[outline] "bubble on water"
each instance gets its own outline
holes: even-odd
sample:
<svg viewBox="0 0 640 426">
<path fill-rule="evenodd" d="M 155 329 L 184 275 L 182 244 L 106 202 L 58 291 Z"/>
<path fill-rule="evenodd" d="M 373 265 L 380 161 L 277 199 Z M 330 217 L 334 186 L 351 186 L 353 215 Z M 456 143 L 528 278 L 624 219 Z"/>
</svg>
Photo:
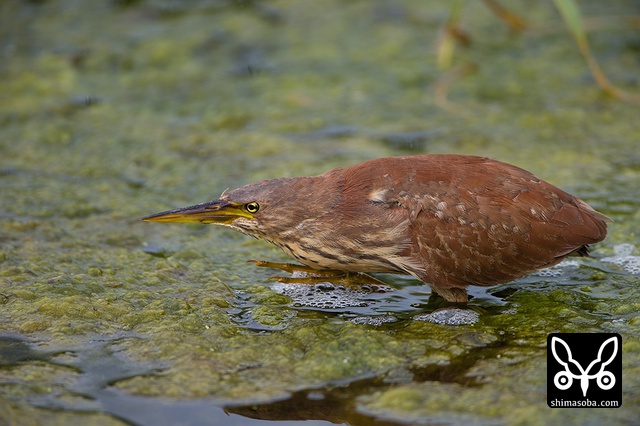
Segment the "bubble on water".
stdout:
<svg viewBox="0 0 640 426">
<path fill-rule="evenodd" d="M 376 326 L 380 326 L 384 324 L 389 323 L 397 322 L 399 320 L 395 316 L 389 315 L 384 315 L 382 316 L 360 316 L 352 318 L 350 321 L 356 324 Z"/>
<path fill-rule="evenodd" d="M 615 264 L 620 266 L 628 272 L 635 275 L 640 274 L 640 256 L 634 255 L 632 254 L 636 251 L 636 247 L 632 244 L 625 243 L 614 246 L 614 256 L 602 258 L 601 261 Z"/>
<path fill-rule="evenodd" d="M 291 298 L 296 306 L 323 309 L 342 309 L 352 307 L 366 307 L 370 304 L 366 299 L 373 293 L 393 291 L 392 287 L 380 286 L 363 286 L 356 289 L 340 285 L 336 285 L 331 283 L 311 284 L 285 283 L 277 283 L 272 287 L 275 291 Z"/>
<path fill-rule="evenodd" d="M 480 316 L 479 313 L 469 309 L 451 308 L 442 308 L 444 309 L 439 309 L 431 313 L 419 315 L 414 317 L 414 320 L 430 322 L 432 323 L 446 325 L 465 325 L 474 324 L 478 321 Z"/>
<path fill-rule="evenodd" d="M 563 273 L 562 269 L 556 266 L 548 268 L 547 268 L 536 271 L 531 274 L 540 277 L 559 277 L 563 275 Z"/>
<path fill-rule="evenodd" d="M 560 263 L 551 267 L 538 270 L 533 272 L 532 275 L 540 277 L 561 277 L 564 273 L 564 269 L 571 267 L 571 268 L 580 266 L 580 262 L 576 260 L 570 259 L 565 259 Z"/>
<path fill-rule="evenodd" d="M 632 244 L 628 243 L 625 243 L 614 246 L 614 252 L 616 255 L 623 256 L 631 256 L 634 251 L 635 251 L 635 246 Z"/>
</svg>

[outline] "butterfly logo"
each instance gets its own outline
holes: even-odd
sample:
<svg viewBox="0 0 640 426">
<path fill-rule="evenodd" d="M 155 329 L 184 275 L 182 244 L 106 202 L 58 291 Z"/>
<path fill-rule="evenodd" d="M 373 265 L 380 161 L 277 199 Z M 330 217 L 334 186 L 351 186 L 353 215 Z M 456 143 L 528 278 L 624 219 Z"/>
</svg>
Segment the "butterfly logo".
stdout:
<svg viewBox="0 0 640 426">
<path fill-rule="evenodd" d="M 554 357 L 557 362 L 564 367 L 564 371 L 556 373 L 553 381 L 557 389 L 565 390 L 571 387 L 574 379 L 579 380 L 583 395 L 585 398 L 589 386 L 590 380 L 595 379 L 598 386 L 603 390 L 609 390 L 615 385 L 616 379 L 613 373 L 606 371 L 606 367 L 613 361 L 616 356 L 619 349 L 617 337 L 612 337 L 603 342 L 600 347 L 596 359 L 591 362 L 586 368 L 583 368 L 579 362 L 574 359 L 571 350 L 566 342 L 557 336 L 553 336 L 551 340 L 551 349 Z M 608 345 L 612 345 L 612 353 L 607 360 L 602 360 Z"/>
</svg>

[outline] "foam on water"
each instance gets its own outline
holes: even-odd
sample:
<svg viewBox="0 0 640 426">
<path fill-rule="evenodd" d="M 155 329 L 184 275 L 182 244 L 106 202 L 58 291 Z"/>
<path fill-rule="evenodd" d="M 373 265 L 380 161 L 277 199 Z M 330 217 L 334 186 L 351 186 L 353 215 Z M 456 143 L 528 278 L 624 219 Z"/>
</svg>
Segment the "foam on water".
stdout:
<svg viewBox="0 0 640 426">
<path fill-rule="evenodd" d="M 360 316 L 352 318 L 350 321 L 356 324 L 370 325 L 373 326 L 380 326 L 384 324 L 397 322 L 399 320 L 395 316 L 389 315 L 383 315 L 381 316 Z"/>
<path fill-rule="evenodd" d="M 602 258 L 601 261 L 619 265 L 628 272 L 635 275 L 640 274 L 640 256 L 634 255 L 632 254 L 637 251 L 636 247 L 632 244 L 626 243 L 615 245 L 614 248 L 614 256 Z"/>
<path fill-rule="evenodd" d="M 443 308 L 427 314 L 418 315 L 414 317 L 414 320 L 430 322 L 437 324 L 450 325 L 465 325 L 474 324 L 478 321 L 480 316 L 479 313 L 469 309 L 451 308 Z"/>
<path fill-rule="evenodd" d="M 560 263 L 551 267 L 538 270 L 531 273 L 531 275 L 542 277 L 559 277 L 563 275 L 565 268 L 570 267 L 580 267 L 580 262 L 576 260 L 570 259 L 568 260 L 564 260 Z"/>
<path fill-rule="evenodd" d="M 368 286 L 362 286 L 356 289 L 344 286 L 329 283 L 311 284 L 276 283 L 273 287 L 275 291 L 291 298 L 296 306 L 307 307 L 322 309 L 341 309 L 353 307 L 368 307 L 372 302 L 371 297 L 376 294 L 385 293 L 394 291 L 392 287 L 376 285 L 375 288 Z"/>
</svg>

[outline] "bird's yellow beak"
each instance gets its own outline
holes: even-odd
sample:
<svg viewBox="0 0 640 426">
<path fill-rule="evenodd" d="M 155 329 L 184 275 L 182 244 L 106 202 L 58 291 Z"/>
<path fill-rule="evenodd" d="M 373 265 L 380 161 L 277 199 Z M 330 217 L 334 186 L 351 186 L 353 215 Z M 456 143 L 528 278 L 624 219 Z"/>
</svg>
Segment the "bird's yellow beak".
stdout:
<svg viewBox="0 0 640 426">
<path fill-rule="evenodd" d="M 252 219 L 253 215 L 248 212 L 243 208 L 243 204 L 234 203 L 229 201 L 219 199 L 213 201 L 162 212 L 142 218 L 143 221 L 162 222 L 173 222 L 194 223 L 194 222 L 206 224 L 228 224 L 241 217 Z"/>
</svg>

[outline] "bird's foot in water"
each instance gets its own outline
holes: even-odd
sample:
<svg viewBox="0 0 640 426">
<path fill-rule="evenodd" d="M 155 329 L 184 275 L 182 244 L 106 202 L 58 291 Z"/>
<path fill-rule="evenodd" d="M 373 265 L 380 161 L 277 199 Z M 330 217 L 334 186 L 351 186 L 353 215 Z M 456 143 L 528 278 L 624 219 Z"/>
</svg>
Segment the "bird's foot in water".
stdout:
<svg viewBox="0 0 640 426">
<path fill-rule="evenodd" d="M 303 265 L 288 263 L 283 263 L 255 260 L 247 261 L 253 263 L 257 266 L 282 270 L 292 274 L 292 277 L 272 276 L 270 278 L 286 284 L 311 284 L 313 285 L 327 283 L 353 288 L 360 288 L 364 286 L 371 287 L 374 291 L 380 289 L 389 289 L 388 285 L 368 274 L 359 272 L 351 272 L 332 270 L 319 270 Z"/>
</svg>

